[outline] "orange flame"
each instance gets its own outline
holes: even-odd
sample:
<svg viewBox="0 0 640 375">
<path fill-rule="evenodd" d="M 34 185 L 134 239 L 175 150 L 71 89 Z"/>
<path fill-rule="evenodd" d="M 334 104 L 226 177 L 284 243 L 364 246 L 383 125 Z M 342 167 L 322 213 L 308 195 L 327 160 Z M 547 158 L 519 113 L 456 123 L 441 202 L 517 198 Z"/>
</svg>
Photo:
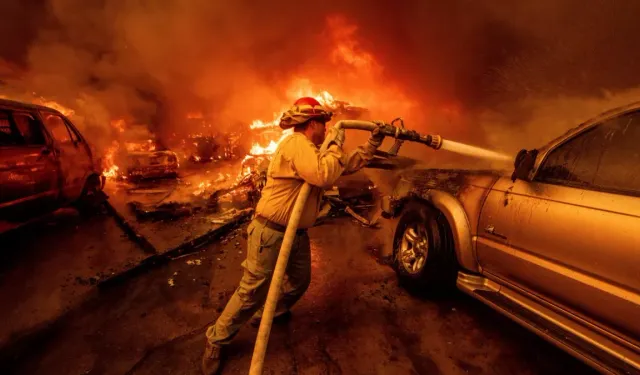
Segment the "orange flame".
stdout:
<svg viewBox="0 0 640 375">
<path fill-rule="evenodd" d="M 111 121 L 111 126 L 119 132 L 121 132 L 121 133 L 125 131 L 125 120 L 123 119 L 119 119 Z"/>
<path fill-rule="evenodd" d="M 112 146 L 107 149 L 103 161 L 103 174 L 106 178 L 111 179 L 115 179 L 119 176 L 119 172 L 120 168 L 116 165 L 114 160 L 115 154 L 119 149 L 120 145 L 117 141 L 112 142 Z"/>
</svg>

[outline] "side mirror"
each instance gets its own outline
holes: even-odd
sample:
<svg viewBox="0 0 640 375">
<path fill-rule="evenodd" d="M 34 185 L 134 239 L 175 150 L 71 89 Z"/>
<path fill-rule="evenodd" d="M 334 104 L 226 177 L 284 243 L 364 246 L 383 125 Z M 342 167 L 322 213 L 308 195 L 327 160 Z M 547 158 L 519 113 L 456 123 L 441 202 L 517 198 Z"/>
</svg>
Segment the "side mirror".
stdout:
<svg viewBox="0 0 640 375">
<path fill-rule="evenodd" d="M 515 168 L 511 178 L 514 183 L 518 179 L 530 182 L 530 173 L 533 169 L 538 152 L 536 149 L 527 151 L 523 148 L 517 155 L 514 164 Z"/>
</svg>

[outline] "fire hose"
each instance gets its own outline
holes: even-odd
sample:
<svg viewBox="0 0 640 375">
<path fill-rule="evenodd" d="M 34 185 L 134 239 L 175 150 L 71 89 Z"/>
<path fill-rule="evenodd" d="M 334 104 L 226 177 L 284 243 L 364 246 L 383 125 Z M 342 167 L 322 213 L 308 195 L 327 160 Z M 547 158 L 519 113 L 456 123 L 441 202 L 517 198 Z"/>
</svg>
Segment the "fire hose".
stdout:
<svg viewBox="0 0 640 375">
<path fill-rule="evenodd" d="M 269 288 L 257 336 L 249 372 L 250 375 L 262 375 L 265 356 L 273 320 L 290 253 L 302 213 L 311 190 L 309 183 L 304 183 L 298 196 L 286 229 Z M 421 143 L 437 150 L 442 146 L 442 138 L 437 135 L 422 135 L 414 131 L 383 123 L 380 127 L 381 133 L 389 137 Z M 353 129 L 371 131 L 379 127 L 376 123 L 366 121 L 345 120 L 337 122 L 334 128 L 341 129 Z M 321 152 L 326 150 L 333 139 L 326 139 L 320 149 Z"/>
</svg>

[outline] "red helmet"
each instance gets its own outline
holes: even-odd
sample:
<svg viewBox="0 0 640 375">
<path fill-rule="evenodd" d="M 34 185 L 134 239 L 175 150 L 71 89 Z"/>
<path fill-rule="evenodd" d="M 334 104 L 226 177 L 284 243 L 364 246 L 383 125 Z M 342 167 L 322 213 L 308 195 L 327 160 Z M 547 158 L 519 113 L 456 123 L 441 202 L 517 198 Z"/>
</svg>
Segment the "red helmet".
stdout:
<svg viewBox="0 0 640 375">
<path fill-rule="evenodd" d="M 312 119 L 327 123 L 331 119 L 332 113 L 324 109 L 319 101 L 311 97 L 302 97 L 294 102 L 293 106 L 287 112 L 283 113 L 279 124 L 282 129 L 287 129 L 306 122 Z"/>
<path fill-rule="evenodd" d="M 301 106 L 304 105 L 308 105 L 313 107 L 317 106 L 321 106 L 320 102 L 315 99 L 316 98 L 308 97 L 303 97 L 295 101 L 293 105 Z"/>
</svg>

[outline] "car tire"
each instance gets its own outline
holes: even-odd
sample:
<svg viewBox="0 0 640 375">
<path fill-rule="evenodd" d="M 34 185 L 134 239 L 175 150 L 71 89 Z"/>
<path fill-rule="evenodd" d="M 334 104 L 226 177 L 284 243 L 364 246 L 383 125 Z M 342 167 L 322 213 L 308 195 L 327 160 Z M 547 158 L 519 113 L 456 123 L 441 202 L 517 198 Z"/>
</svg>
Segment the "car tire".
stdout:
<svg viewBox="0 0 640 375">
<path fill-rule="evenodd" d="M 95 175 L 92 175 L 88 177 L 80 197 L 75 204 L 76 208 L 82 216 L 89 216 L 99 212 L 100 208 L 107 198 L 101 188 L 102 184 L 99 176 Z"/>
<path fill-rule="evenodd" d="M 411 291 L 433 293 L 437 293 L 449 291 L 454 287 L 457 273 L 457 268 L 449 226 L 444 215 L 435 209 L 418 202 L 410 202 L 403 209 L 394 235 L 393 248 L 393 266 L 402 285 Z"/>
</svg>

